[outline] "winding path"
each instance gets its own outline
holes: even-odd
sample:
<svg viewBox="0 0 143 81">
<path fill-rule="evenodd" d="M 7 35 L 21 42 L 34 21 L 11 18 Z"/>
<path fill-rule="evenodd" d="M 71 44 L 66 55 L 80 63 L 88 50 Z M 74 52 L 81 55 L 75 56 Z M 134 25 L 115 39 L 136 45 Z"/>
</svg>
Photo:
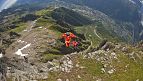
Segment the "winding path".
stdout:
<svg viewBox="0 0 143 81">
<path fill-rule="evenodd" d="M 97 33 L 95 28 L 94 30 L 94 34 L 99 38 L 102 40 L 102 39 Z"/>
</svg>

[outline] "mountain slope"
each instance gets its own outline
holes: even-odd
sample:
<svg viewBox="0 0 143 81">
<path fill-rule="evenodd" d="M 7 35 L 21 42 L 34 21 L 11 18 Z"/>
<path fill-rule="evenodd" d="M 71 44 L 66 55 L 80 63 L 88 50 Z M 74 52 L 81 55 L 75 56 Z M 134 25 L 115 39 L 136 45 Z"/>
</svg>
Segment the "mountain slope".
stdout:
<svg viewBox="0 0 143 81">
<path fill-rule="evenodd" d="M 4 31 L 8 34 L 4 34 L 10 39 L 3 38 L 1 46 L 2 46 L 1 50 L 2 49 L 6 51 L 1 53 L 5 53 L 4 57 L 0 58 L 2 60 L 8 60 L 3 63 L 4 64 L 6 65 L 3 67 L 7 67 L 9 68 L 8 70 L 2 67 L 1 69 L 8 71 L 7 73 L 3 72 L 0 73 L 8 75 L 6 77 L 8 80 L 12 78 L 13 77 L 18 78 L 17 75 L 21 77 L 21 79 L 27 80 L 36 79 L 47 79 L 47 76 L 50 69 L 50 67 L 48 68 L 45 66 L 49 66 L 48 60 L 49 61 L 51 61 L 55 59 L 57 60 L 63 57 L 63 55 L 71 53 L 77 51 L 81 51 L 86 49 L 90 44 L 90 42 L 86 41 L 83 34 L 78 34 L 75 30 L 74 32 L 73 26 L 66 23 L 63 23 L 62 25 L 52 18 L 52 16 L 46 14 L 53 12 L 54 13 L 56 9 L 46 9 L 46 13 L 45 13 L 41 15 L 40 13 L 45 10 L 45 9 L 38 11 L 32 14 L 27 14 L 26 16 L 18 18 L 15 22 L 16 24 L 14 25 L 20 25 L 16 27 L 8 30 L 9 31 Z M 66 48 L 64 42 L 61 38 L 62 33 L 63 33 L 70 29 L 77 37 L 78 35 L 78 39 L 74 39 L 81 42 L 80 43 L 78 47 L 76 49 L 71 46 L 70 48 Z M 82 17 L 86 19 L 86 17 L 84 17 L 79 14 L 76 15 L 79 15 L 82 19 Z M 31 16 L 35 16 L 35 18 L 33 19 L 29 19 L 33 17 Z M 61 10 L 61 8 L 57 8 L 56 10 Z M 13 70 L 11 69 L 14 69 L 14 73 L 10 72 Z M 28 77 L 32 74 L 33 74 L 30 78 Z M 41 67 L 43 67 L 44 68 L 40 70 Z M 36 76 L 40 76 L 36 78 L 35 79 Z M 10 40 L 11 42 L 7 41 Z M 6 39 L 6 44 L 5 42 Z M 12 32 L 12 36 L 11 34 Z"/>
<path fill-rule="evenodd" d="M 109 1 L 100 0 L 92 0 L 88 1 L 84 0 L 80 1 L 81 0 L 69 0 L 66 2 L 72 2 L 76 4 L 86 5 L 90 7 L 98 10 L 108 15 L 113 18 L 124 21 L 134 21 L 139 19 L 138 12 L 138 5 L 136 5 L 132 3 L 128 0 L 115 0 L 117 1 L 113 0 L 107 0 Z M 113 3 L 115 4 L 112 4 Z"/>
<path fill-rule="evenodd" d="M 52 15 L 51 16 L 56 20 L 62 20 L 72 25 L 83 25 L 90 24 L 93 22 L 91 20 L 83 16 L 78 14 L 79 13 L 73 12 L 74 11 L 61 7 L 63 8 L 57 9 L 56 8 L 52 14 L 51 12 Z"/>
<path fill-rule="evenodd" d="M 110 43 L 108 42 L 99 50 L 83 54 L 81 53 L 73 55 L 70 55 L 70 56 L 72 59 L 73 64 L 73 68 L 69 71 L 71 72 L 57 71 L 59 72 L 52 72 L 50 73 L 50 77 L 49 79 L 54 81 L 59 79 L 62 80 L 67 80 L 67 79 L 72 81 L 76 80 L 87 81 L 108 81 L 116 81 L 114 80 L 124 81 L 128 80 L 130 81 L 135 80 L 133 81 L 139 80 L 143 81 L 142 72 L 142 52 L 138 53 L 136 52 L 139 51 L 140 47 L 138 48 L 132 48 L 132 46 L 127 46 L 122 44 L 118 44 L 114 45 L 114 44 L 110 42 Z M 108 48 L 107 46 L 108 52 L 107 50 L 103 50 L 104 46 L 105 48 L 107 44 L 112 46 Z"/>
<path fill-rule="evenodd" d="M 72 4 L 59 1 L 55 1 L 51 3 L 50 2 L 49 7 L 44 8 L 40 5 L 36 7 L 35 5 L 29 4 L 17 5 L 3 11 L 0 16 L 0 25 L 2 32 L 0 32 L 0 53 L 1 51 L 0 58 L 0 65 L 1 63 L 0 72 L 0 77 L 4 77 L 1 80 L 7 79 L 9 81 L 21 80 L 26 81 L 26 80 L 49 81 L 74 81 L 78 80 L 85 81 L 116 81 L 114 80 L 125 81 L 127 80 L 132 81 L 142 81 L 143 79 L 142 74 L 143 76 L 142 68 L 143 70 L 143 41 L 135 45 L 126 44 L 126 40 L 127 41 L 133 40 L 131 31 L 134 30 L 130 27 L 134 27 L 134 24 L 130 22 L 123 22 L 117 21 L 113 18 L 99 11 L 93 9 L 86 6 Z M 70 48 L 65 47 L 64 41 L 61 37 L 62 33 L 67 32 L 69 30 L 79 38 L 73 40 L 80 42 L 77 48 L 73 48 L 73 46 L 69 47 Z"/>
<path fill-rule="evenodd" d="M 141 10 L 141 4 L 139 0 L 135 1 L 136 3 L 135 5 L 132 1 L 126 0 L 106 0 L 108 1 L 100 0 L 89 0 L 91 1 L 84 0 L 80 1 L 82 0 L 61 0 L 66 2 L 68 3 L 72 3 L 74 4 L 87 6 L 96 10 L 98 10 L 104 13 L 110 17 L 115 20 L 116 23 L 126 29 L 131 33 L 132 33 L 133 42 L 138 42 L 136 41 L 142 40 L 142 37 L 139 35 L 143 28 L 141 25 L 141 13 L 139 13 Z M 129 28 L 133 31 L 128 30 L 126 27 L 126 25 L 129 25 L 129 27 L 131 23 L 132 27 Z"/>
</svg>

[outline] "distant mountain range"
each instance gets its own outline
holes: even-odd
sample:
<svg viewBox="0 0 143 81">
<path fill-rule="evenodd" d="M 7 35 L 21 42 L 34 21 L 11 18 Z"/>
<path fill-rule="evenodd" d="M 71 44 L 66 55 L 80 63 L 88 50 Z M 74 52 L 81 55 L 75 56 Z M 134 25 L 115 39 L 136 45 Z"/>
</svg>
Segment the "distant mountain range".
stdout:
<svg viewBox="0 0 143 81">
<path fill-rule="evenodd" d="M 70 8 L 72 8 L 74 5 L 81 6 L 85 9 L 84 7 L 87 7 L 92 9 L 92 11 L 95 10 L 97 10 L 105 14 L 114 20 L 116 24 L 117 24 L 122 28 L 125 30 L 129 31 L 132 38 L 131 38 L 133 42 L 135 42 L 143 39 L 143 29 L 141 21 L 142 21 L 142 1 L 140 0 L 105 0 L 89 0 L 91 1 L 85 0 L 41 0 L 43 1 L 35 0 L 17 0 L 15 4 L 14 5 L 10 5 L 16 8 L 16 6 L 24 5 L 25 4 L 33 6 L 35 6 L 38 10 L 41 6 L 41 8 L 45 8 L 50 5 L 51 6 L 58 6 L 62 7 L 62 6 Z M 0 4 L 1 4 L 7 1 L 2 0 L 1 2 L 0 0 Z M 14 0 L 10 0 L 12 1 Z"/>
</svg>

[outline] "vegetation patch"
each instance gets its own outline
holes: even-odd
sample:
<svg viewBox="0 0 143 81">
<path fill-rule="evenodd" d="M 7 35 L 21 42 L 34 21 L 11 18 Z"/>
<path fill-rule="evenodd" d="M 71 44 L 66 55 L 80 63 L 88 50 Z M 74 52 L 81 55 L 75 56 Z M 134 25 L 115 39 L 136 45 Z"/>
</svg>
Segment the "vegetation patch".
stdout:
<svg viewBox="0 0 143 81">
<path fill-rule="evenodd" d="M 53 22 L 51 18 L 45 18 L 41 17 L 43 18 L 39 18 L 36 23 L 36 27 L 43 26 L 51 26 L 49 25 L 53 24 L 54 20 Z"/>
<path fill-rule="evenodd" d="M 57 59 L 62 57 L 62 55 L 56 54 L 52 54 L 48 53 L 50 54 L 44 54 L 42 60 L 44 62 L 50 61 L 54 59 Z"/>
<path fill-rule="evenodd" d="M 18 26 L 10 31 L 14 32 L 19 33 L 21 32 L 25 29 L 26 29 L 27 24 L 23 23 L 21 23 L 17 25 Z"/>
<path fill-rule="evenodd" d="M 114 80 L 121 81 L 128 81 L 126 80 L 131 81 L 136 81 L 137 79 L 142 80 L 143 80 L 143 72 L 142 68 L 143 70 L 143 65 L 141 65 L 137 63 L 132 59 L 131 59 L 125 55 L 121 54 L 120 54 L 119 58 L 120 62 L 118 63 L 114 61 L 113 64 L 116 68 L 116 73 L 111 75 L 109 79 L 106 81 L 116 81 Z"/>
<path fill-rule="evenodd" d="M 64 7 L 60 7 L 62 8 L 55 9 L 52 13 L 51 15 L 53 19 L 57 20 L 61 20 L 66 22 L 72 25 L 78 26 L 79 25 L 91 24 L 93 22 L 91 20 L 73 11 L 65 8 Z"/>
<path fill-rule="evenodd" d="M 81 66 L 85 67 L 86 72 L 87 72 L 93 76 L 98 76 L 102 75 L 101 69 L 103 66 L 101 63 L 96 61 L 97 60 L 89 59 L 83 59 L 81 56 L 80 59 L 78 59 L 80 63 L 80 67 Z"/>
</svg>

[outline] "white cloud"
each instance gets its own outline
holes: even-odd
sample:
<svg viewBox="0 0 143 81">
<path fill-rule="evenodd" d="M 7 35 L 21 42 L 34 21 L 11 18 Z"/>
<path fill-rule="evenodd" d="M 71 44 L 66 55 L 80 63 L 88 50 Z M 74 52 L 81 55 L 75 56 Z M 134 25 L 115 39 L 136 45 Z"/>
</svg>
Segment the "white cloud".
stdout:
<svg viewBox="0 0 143 81">
<path fill-rule="evenodd" d="M 134 4 L 137 4 L 132 0 L 128 0 Z"/>
<path fill-rule="evenodd" d="M 0 12 L 4 9 L 6 9 L 10 7 L 15 3 L 16 3 L 17 0 L 6 0 L 2 5 L 0 8 Z"/>
<path fill-rule="evenodd" d="M 143 0 L 141 0 L 140 1 L 143 5 Z"/>
</svg>

